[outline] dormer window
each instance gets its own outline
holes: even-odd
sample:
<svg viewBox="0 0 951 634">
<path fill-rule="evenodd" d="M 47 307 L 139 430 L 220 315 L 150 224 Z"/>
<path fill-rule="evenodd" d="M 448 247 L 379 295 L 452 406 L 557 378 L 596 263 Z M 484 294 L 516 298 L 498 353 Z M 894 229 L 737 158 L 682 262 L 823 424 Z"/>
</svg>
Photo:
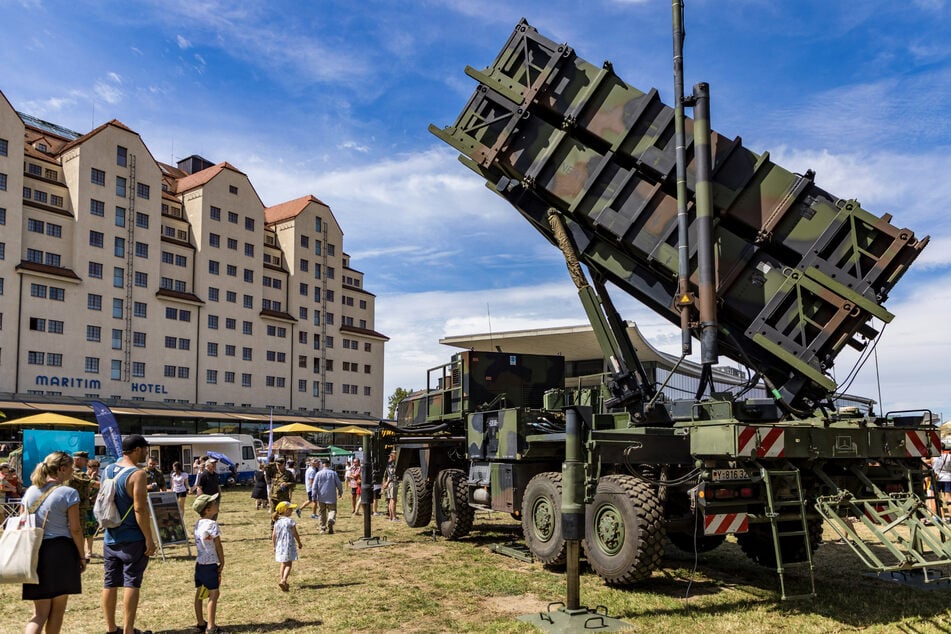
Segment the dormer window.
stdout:
<svg viewBox="0 0 951 634">
<path fill-rule="evenodd" d="M 36 145 L 36 149 L 41 152 L 48 152 L 48 148 L 46 144 L 39 141 Z"/>
</svg>

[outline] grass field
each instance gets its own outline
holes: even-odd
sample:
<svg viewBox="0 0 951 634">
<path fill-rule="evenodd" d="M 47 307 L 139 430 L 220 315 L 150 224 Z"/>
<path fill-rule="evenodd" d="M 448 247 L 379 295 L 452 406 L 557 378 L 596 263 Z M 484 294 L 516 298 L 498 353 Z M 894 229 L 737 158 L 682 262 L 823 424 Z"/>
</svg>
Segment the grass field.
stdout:
<svg viewBox="0 0 951 634">
<path fill-rule="evenodd" d="M 519 526 L 505 514 L 478 514 L 473 534 L 458 543 L 433 538 L 433 528 L 415 529 L 375 517 L 371 535 L 385 539 L 386 548 L 354 549 L 348 545 L 363 536 L 363 517 L 351 517 L 347 501 L 334 535 L 318 535 L 315 522 L 305 517 L 299 521 L 304 547 L 291 575 L 291 591 L 285 594 L 277 587 L 277 565 L 272 559 L 267 512 L 254 510 L 247 488 L 225 492 L 220 518 L 226 561 L 218 623 L 228 631 L 248 633 L 301 632 L 535 632 L 515 617 L 545 610 L 549 602 L 565 600 L 564 575 L 490 552 L 488 544 L 521 539 Z M 923 590 L 866 576 L 859 560 L 827 530 L 825 543 L 816 553 L 818 599 L 810 601 L 779 602 L 776 573 L 751 563 L 732 541 L 696 559 L 670 546 L 661 569 L 636 590 L 607 589 L 591 571 L 583 570 L 580 595 L 584 606 L 601 605 L 642 632 L 793 632 L 797 634 L 839 632 L 951 632 L 951 586 Z M 167 561 L 155 557 L 146 573 L 136 627 L 164 634 L 188 633 L 193 622 L 193 562 L 183 545 L 166 548 Z M 71 596 L 63 632 L 70 634 L 104 633 L 105 629 L 99 606 L 102 571 L 101 559 L 94 559 L 84 577 L 84 595 Z M 32 604 L 20 600 L 20 585 L 0 585 L 0 633 L 21 631 L 30 614 Z M 191 528 L 197 516 L 188 509 L 185 523 Z"/>
</svg>

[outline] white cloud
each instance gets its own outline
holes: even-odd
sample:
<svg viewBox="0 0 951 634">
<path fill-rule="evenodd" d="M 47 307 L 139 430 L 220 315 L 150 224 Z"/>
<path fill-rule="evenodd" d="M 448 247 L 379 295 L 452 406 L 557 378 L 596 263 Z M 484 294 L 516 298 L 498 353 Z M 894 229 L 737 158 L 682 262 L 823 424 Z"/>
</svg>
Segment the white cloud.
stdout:
<svg viewBox="0 0 951 634">
<path fill-rule="evenodd" d="M 370 147 L 366 145 L 360 144 L 354 141 L 346 141 L 337 146 L 341 149 L 345 149 L 352 150 L 363 153 L 366 153 L 370 151 Z"/>
<path fill-rule="evenodd" d="M 191 47 L 191 42 L 185 37 L 180 34 L 176 36 L 176 43 L 180 49 L 187 49 Z"/>
<path fill-rule="evenodd" d="M 93 91 L 96 97 L 101 101 L 111 105 L 115 105 L 121 101 L 123 97 L 123 92 L 116 86 L 102 81 L 98 81 L 94 84 Z"/>
</svg>

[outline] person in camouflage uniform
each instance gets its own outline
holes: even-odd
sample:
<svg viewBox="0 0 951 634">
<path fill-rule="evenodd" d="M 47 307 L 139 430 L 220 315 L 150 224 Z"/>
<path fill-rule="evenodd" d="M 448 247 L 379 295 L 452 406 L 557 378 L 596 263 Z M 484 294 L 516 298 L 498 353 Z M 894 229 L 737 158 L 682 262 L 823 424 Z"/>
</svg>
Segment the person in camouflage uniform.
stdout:
<svg viewBox="0 0 951 634">
<path fill-rule="evenodd" d="M 91 554 L 88 549 L 91 539 L 95 534 L 98 528 L 98 523 L 92 513 L 93 502 L 92 491 L 92 480 L 86 472 L 89 454 L 85 451 L 77 451 L 72 454 L 74 469 L 73 475 L 67 484 L 78 492 L 80 501 L 78 507 L 79 516 L 87 546 L 85 557 L 87 563 Z"/>
<path fill-rule="evenodd" d="M 272 515 L 275 513 L 277 504 L 282 501 L 290 502 L 290 493 L 294 483 L 291 474 L 287 471 L 283 462 L 279 461 L 273 463 L 275 466 L 274 475 L 270 478 L 269 485 L 270 489 L 269 492 L 270 510 Z"/>
</svg>

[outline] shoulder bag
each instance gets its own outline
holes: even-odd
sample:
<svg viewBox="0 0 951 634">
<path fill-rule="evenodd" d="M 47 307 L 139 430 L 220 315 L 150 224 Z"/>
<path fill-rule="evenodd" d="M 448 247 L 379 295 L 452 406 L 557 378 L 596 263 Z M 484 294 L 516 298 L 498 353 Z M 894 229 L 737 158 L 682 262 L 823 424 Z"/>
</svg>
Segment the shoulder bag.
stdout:
<svg viewBox="0 0 951 634">
<path fill-rule="evenodd" d="M 13 584 L 35 584 L 39 582 L 37 571 L 39 549 L 42 543 L 45 526 L 49 514 L 48 512 L 42 526 L 36 527 L 36 512 L 52 491 L 61 486 L 57 484 L 48 489 L 29 510 L 24 506 L 20 515 L 9 517 L 0 540 L 0 583 Z"/>
</svg>

